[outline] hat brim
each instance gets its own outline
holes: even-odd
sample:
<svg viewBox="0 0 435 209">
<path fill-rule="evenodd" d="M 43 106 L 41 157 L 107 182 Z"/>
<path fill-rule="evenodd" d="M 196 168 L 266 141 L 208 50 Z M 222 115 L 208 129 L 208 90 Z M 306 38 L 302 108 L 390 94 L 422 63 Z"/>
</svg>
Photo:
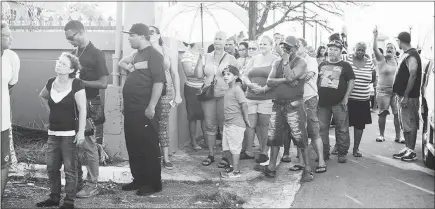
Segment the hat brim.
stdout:
<svg viewBox="0 0 435 209">
<path fill-rule="evenodd" d="M 278 45 L 286 45 L 291 47 L 295 47 L 295 45 L 289 44 L 286 42 L 282 42 Z"/>
<path fill-rule="evenodd" d="M 122 31 L 122 33 L 133 34 L 129 31 Z"/>
<path fill-rule="evenodd" d="M 342 49 L 343 49 L 343 46 L 341 46 L 341 47 L 334 44 L 327 44 L 327 47 L 336 47 Z"/>
</svg>

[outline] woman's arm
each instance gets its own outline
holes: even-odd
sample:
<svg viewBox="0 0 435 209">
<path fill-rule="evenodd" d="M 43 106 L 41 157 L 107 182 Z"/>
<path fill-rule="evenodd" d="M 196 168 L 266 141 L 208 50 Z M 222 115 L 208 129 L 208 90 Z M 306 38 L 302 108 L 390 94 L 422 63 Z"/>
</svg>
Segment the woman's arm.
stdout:
<svg viewBox="0 0 435 209">
<path fill-rule="evenodd" d="M 178 71 L 173 66 L 179 63 L 177 61 L 173 56 L 170 56 L 170 70 L 171 76 L 174 86 L 175 91 L 175 95 L 174 100 L 176 104 L 180 104 L 182 101 L 181 96 L 180 83 L 180 79 Z M 169 52 L 169 48 L 165 48 L 165 52 Z"/>
<path fill-rule="evenodd" d="M 42 106 L 46 109 L 47 113 L 50 114 L 50 108 L 48 104 L 49 93 L 45 86 L 44 87 L 41 91 L 39 95 Z"/>
<path fill-rule="evenodd" d="M 378 48 L 377 42 L 378 32 L 376 27 L 375 30 L 373 32 L 373 50 L 377 61 L 381 64 L 385 59 L 384 57 L 380 52 Z"/>
<path fill-rule="evenodd" d="M 204 69 L 205 65 L 203 65 L 202 58 L 203 60 L 203 56 L 205 59 L 205 64 L 207 63 L 207 56 L 206 54 L 204 55 L 201 53 L 200 53 L 194 72 L 195 76 L 200 79 L 204 77 Z"/>
</svg>

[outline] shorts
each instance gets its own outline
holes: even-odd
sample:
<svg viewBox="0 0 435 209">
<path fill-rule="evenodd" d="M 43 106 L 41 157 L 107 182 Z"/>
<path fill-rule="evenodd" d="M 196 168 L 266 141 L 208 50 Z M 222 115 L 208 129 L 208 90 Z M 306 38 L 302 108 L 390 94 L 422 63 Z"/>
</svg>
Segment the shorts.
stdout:
<svg viewBox="0 0 435 209">
<path fill-rule="evenodd" d="M 231 124 L 225 124 L 223 128 L 222 147 L 223 151 L 230 151 L 232 155 L 233 154 L 240 154 L 242 147 L 245 129 L 247 128 L 245 128 Z"/>
<path fill-rule="evenodd" d="M 11 163 L 10 150 L 10 142 L 12 137 L 12 133 L 11 129 L 7 129 L 7 130 L 1 132 L 1 168 L 2 170 L 9 167 Z"/>
<path fill-rule="evenodd" d="M 415 131 L 419 129 L 419 122 L 420 118 L 419 113 L 419 109 L 420 105 L 419 98 L 408 98 L 408 103 L 406 108 L 399 106 L 399 119 L 401 127 L 404 133 L 405 132 L 410 132 Z M 400 101 L 404 98 L 399 96 L 398 101 Z"/>
<path fill-rule="evenodd" d="M 304 103 L 305 107 L 305 111 L 307 116 L 307 131 L 308 137 L 312 140 L 319 139 L 320 137 L 319 130 L 320 132 L 320 126 L 317 114 L 318 106 L 318 98 L 317 96 L 309 99 Z"/>
<path fill-rule="evenodd" d="M 348 107 L 349 123 L 349 127 L 353 126 L 355 128 L 361 130 L 365 129 L 365 125 L 367 124 L 371 124 L 372 123 L 370 106 L 370 100 L 365 101 L 353 100 L 349 99 L 348 102 Z"/>
<path fill-rule="evenodd" d="M 203 120 L 204 118 L 204 113 L 202 107 L 202 105 L 200 101 L 198 101 L 196 93 L 197 93 L 199 89 L 197 88 L 192 87 L 185 84 L 184 87 L 184 94 L 186 103 L 186 107 L 187 115 L 189 121 L 198 120 Z"/>
<path fill-rule="evenodd" d="M 255 114 L 257 113 L 262 114 L 266 114 L 270 115 L 272 112 L 273 103 L 272 100 L 253 100 L 247 99 L 248 110 L 248 114 Z"/>
<path fill-rule="evenodd" d="M 267 146 L 283 146 L 284 142 L 284 137 L 287 137 L 288 129 L 291 137 L 298 148 L 305 148 L 308 144 L 308 137 L 306 128 L 306 124 L 307 120 L 306 115 L 304 108 L 304 104 L 303 100 L 292 101 L 288 100 L 273 100 L 273 109 L 271 115 L 269 125 Z"/>
<path fill-rule="evenodd" d="M 397 97 L 394 95 L 392 87 L 379 87 L 378 86 L 377 91 L 376 99 L 379 111 L 378 110 L 378 115 L 388 115 L 390 114 L 389 109 L 391 105 L 391 110 L 393 114 L 398 114 L 398 108 Z"/>
</svg>

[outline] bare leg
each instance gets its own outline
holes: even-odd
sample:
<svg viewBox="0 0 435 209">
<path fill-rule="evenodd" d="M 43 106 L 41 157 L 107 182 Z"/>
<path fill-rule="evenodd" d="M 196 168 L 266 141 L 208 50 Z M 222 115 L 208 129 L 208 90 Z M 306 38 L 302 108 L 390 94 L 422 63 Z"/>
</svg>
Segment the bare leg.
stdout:
<svg viewBox="0 0 435 209">
<path fill-rule="evenodd" d="M 232 154 L 231 153 L 229 150 L 225 150 L 227 151 L 223 151 L 225 152 L 223 153 L 225 158 L 227 158 L 229 162 L 229 164 L 233 166 L 234 167 Z"/>
<path fill-rule="evenodd" d="M 324 160 L 323 146 L 323 142 L 322 142 L 321 138 L 319 138 L 317 139 L 312 140 L 314 141 L 314 145 L 313 147 L 317 155 L 318 155 L 319 161 L 318 165 L 321 166 L 327 165 L 326 164 Z"/>
<path fill-rule="evenodd" d="M 378 124 L 379 128 L 380 136 L 384 137 L 385 128 L 386 124 L 386 115 L 379 115 L 378 120 Z M 399 135 L 400 137 L 400 133 L 399 131 Z M 400 132 L 400 129 L 399 130 Z"/>
<path fill-rule="evenodd" d="M 170 162 L 169 157 L 169 148 L 167 145 L 166 147 L 162 147 L 163 155 L 165 163 L 166 162 Z"/>
<path fill-rule="evenodd" d="M 396 135 L 396 138 L 400 138 L 401 132 L 400 134 L 401 130 L 399 121 L 399 117 L 398 114 L 394 114 L 394 123 Z"/>
<path fill-rule="evenodd" d="M 209 150 L 209 156 L 214 156 L 215 152 L 214 153 L 214 149 L 216 142 L 216 135 L 206 135 L 207 142 Z"/>
<path fill-rule="evenodd" d="M 271 148 L 271 152 L 270 161 L 268 167 L 269 170 L 274 171 L 276 170 L 277 157 L 278 157 L 280 147 L 278 146 L 272 146 Z"/>
<path fill-rule="evenodd" d="M 196 120 L 193 120 L 189 121 L 189 131 L 191 140 L 191 144 L 193 148 L 198 147 L 198 145 L 196 139 L 196 132 L 197 122 Z"/>
<path fill-rule="evenodd" d="M 270 119 L 270 115 L 268 114 L 259 114 L 258 117 L 258 123 L 257 127 L 258 127 L 257 137 L 259 137 L 259 140 L 261 148 L 260 153 L 266 155 L 267 157 L 269 150 L 269 146 L 267 146 L 268 134 L 269 123 Z"/>
<path fill-rule="evenodd" d="M 5 188 L 8 178 L 8 167 L 4 168 L 2 168 L 1 171 L 1 197 L 3 197 Z"/>
<path fill-rule="evenodd" d="M 234 170 L 235 171 L 240 171 L 239 166 L 239 164 L 240 154 L 230 154 L 233 156 L 228 158 L 229 159 L 231 159 Z"/>
<path fill-rule="evenodd" d="M 406 142 L 408 148 L 412 150 L 415 150 L 416 141 L 417 135 L 417 131 L 413 131 L 409 132 L 405 132 L 404 134 Z"/>
</svg>

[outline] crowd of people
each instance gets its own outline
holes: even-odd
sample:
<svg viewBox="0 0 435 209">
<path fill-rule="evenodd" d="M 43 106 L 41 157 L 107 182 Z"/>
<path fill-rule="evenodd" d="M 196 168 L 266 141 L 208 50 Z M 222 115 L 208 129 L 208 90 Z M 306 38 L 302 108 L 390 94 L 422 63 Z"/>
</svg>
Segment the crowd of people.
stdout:
<svg viewBox="0 0 435 209">
<path fill-rule="evenodd" d="M 397 37 L 397 45 L 403 52 L 398 59 L 396 45 L 390 43 L 386 45 L 385 54 L 377 46 L 378 29 L 373 30 L 373 42 L 374 60 L 367 55 L 367 44 L 358 41 L 352 52 L 348 52 L 340 34 L 332 34 L 327 45 L 314 50 L 305 39 L 276 34 L 272 37 L 263 36 L 256 40 L 238 42 L 223 32 L 217 32 L 207 54 L 198 44 L 186 43 L 187 49 L 181 59 L 183 70 L 187 79 L 182 92 L 180 77 L 175 67 L 179 61 L 172 59 L 157 27 L 136 23 L 126 32 L 133 53 L 121 59 L 117 65 L 128 75 L 122 89 L 125 138 L 133 181 L 121 187 L 126 191 L 137 190 L 137 195 L 148 195 L 162 190 L 161 167 L 172 169 L 168 148 L 170 140 L 169 133 L 169 115 L 172 108 L 182 104 L 182 93 L 185 99 L 192 149 L 197 150 L 203 149 L 195 137 L 199 120 L 208 150 L 208 156 L 200 163 L 204 166 L 209 166 L 216 162 L 216 140 L 222 140 L 222 156 L 217 166 L 222 169 L 221 178 L 236 178 L 241 176 L 240 160 L 255 160 L 257 164 L 253 169 L 263 172 L 267 177 L 275 178 L 277 161 L 291 162 L 289 151 L 292 140 L 297 149 L 298 162 L 289 169 L 293 171 L 303 170 L 301 182 L 308 182 L 314 179 L 313 173 L 325 173 L 331 154 L 338 155 L 338 163 L 346 163 L 350 142 L 349 127 L 354 127 L 354 142 L 352 152 L 353 157 L 362 157 L 359 147 L 366 125 L 371 123 L 370 85 L 376 84 L 379 132 L 378 142 L 385 141 L 385 123 L 391 107 L 396 131 L 396 142 L 405 143 L 406 147 L 392 157 L 406 161 L 416 161 L 415 145 L 419 119 L 418 113 L 422 67 L 420 57 L 416 49 L 411 46 L 411 35 L 402 31 Z M 101 127 L 104 122 L 104 107 L 101 102 L 99 90 L 107 88 L 107 70 L 104 53 L 87 38 L 85 28 L 81 22 L 72 19 L 64 27 L 66 40 L 76 48 L 72 52 L 63 52 L 56 62 L 55 71 L 58 76 L 48 79 L 40 94 L 41 101 L 49 115 L 47 159 L 47 169 L 50 185 L 49 199 L 37 203 L 38 207 L 59 206 L 61 197 L 61 177 L 59 169 L 64 165 L 66 183 L 65 188 L 66 195 L 61 208 L 74 208 L 75 197 L 86 198 L 99 194 L 97 182 L 99 161 L 98 144 L 102 137 Z M 12 37 L 7 24 L 2 21 L 2 91 L 12 88 L 18 80 L 19 58 L 10 48 Z M 9 163 L 11 132 L 9 96 L 7 92 L 2 94 L 2 195 L 7 179 L 7 170 Z M 336 146 L 330 151 L 329 129 L 333 121 L 335 128 Z M 310 164 L 310 144 L 315 149 L 317 166 L 313 172 Z M 260 154 L 254 156 L 253 145 L 256 137 L 259 142 Z M 84 183 L 80 164 L 86 165 L 87 173 Z M 278 159 L 278 152 L 284 146 L 283 158 Z M 400 137 L 403 130 L 404 140 Z"/>
</svg>

